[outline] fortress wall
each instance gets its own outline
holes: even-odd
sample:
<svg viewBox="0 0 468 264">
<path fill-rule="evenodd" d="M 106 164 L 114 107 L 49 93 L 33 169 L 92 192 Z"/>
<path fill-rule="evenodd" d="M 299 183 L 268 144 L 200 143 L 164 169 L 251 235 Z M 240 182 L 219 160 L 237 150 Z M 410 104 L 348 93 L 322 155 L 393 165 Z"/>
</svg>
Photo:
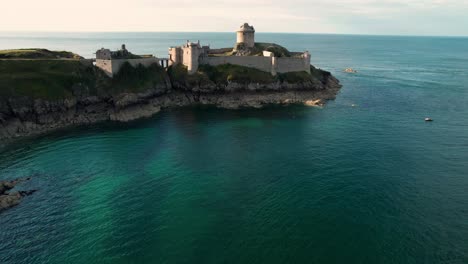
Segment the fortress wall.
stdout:
<svg viewBox="0 0 468 264">
<path fill-rule="evenodd" d="M 206 57 L 201 60 L 201 64 L 208 64 L 214 66 L 225 64 L 230 64 L 244 66 L 258 69 L 267 72 L 271 72 L 272 68 L 272 61 L 271 57 L 249 56 L 221 56 L 217 57 Z"/>
<path fill-rule="evenodd" d="M 118 72 L 124 63 L 127 62 L 132 66 L 135 67 L 139 65 L 137 64 L 140 64 L 146 67 L 147 67 L 155 63 L 159 65 L 159 61 L 157 58 L 153 57 L 149 58 L 133 59 L 120 59 L 112 60 L 112 70 L 113 74 L 119 73 Z"/>
<path fill-rule="evenodd" d="M 209 57 L 201 58 L 201 63 L 215 66 L 223 64 L 230 64 L 244 66 L 258 69 L 266 72 L 270 72 L 273 74 L 279 73 L 294 72 L 303 71 L 310 72 L 310 62 L 305 58 L 271 57 L 249 56 L 220 56 L 216 57 Z"/>
<path fill-rule="evenodd" d="M 182 63 L 182 60 L 183 52 L 182 48 L 178 47 L 171 47 L 169 50 L 169 60 L 170 58 L 169 65 L 171 65 L 181 63 Z"/>
<path fill-rule="evenodd" d="M 278 57 L 280 58 L 276 58 L 276 66 L 275 68 L 278 73 L 294 72 L 303 71 L 310 72 L 310 62 L 309 62 L 304 58 L 296 58 L 282 57 Z"/>
<path fill-rule="evenodd" d="M 111 60 L 108 60 L 96 59 L 96 63 L 95 66 L 101 69 L 110 77 L 112 77 L 112 64 Z"/>
<path fill-rule="evenodd" d="M 157 58 L 153 57 L 152 58 L 130 59 L 121 59 L 107 60 L 103 60 L 97 59 L 96 62 L 96 67 L 98 67 L 102 69 L 109 77 L 111 77 L 118 72 L 124 63 L 127 62 L 134 67 L 138 66 L 138 64 L 142 64 L 143 66 L 147 67 L 155 63 L 159 64 L 159 60 Z"/>
</svg>

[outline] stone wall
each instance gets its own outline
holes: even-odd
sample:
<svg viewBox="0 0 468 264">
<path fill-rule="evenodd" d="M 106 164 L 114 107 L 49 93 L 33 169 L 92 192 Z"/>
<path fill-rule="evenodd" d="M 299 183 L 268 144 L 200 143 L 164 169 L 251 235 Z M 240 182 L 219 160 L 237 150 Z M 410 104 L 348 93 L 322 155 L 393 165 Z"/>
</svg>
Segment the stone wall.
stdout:
<svg viewBox="0 0 468 264">
<path fill-rule="evenodd" d="M 215 57 L 208 57 L 200 58 L 200 64 L 208 64 L 214 66 L 225 64 L 230 64 L 244 66 L 258 69 L 267 72 L 271 72 L 272 68 L 272 57 L 248 56 L 217 56 Z"/>
<path fill-rule="evenodd" d="M 114 76 L 113 75 L 112 68 L 112 64 L 111 60 L 108 60 L 96 59 L 96 63 L 95 66 L 101 69 L 110 77 Z"/>
<path fill-rule="evenodd" d="M 270 57 L 252 56 L 215 56 L 213 57 L 206 57 L 200 58 L 200 64 L 208 64 L 214 66 L 225 64 L 230 64 L 237 65 L 254 68 L 260 70 L 267 72 L 271 72 L 274 76 L 278 73 L 305 71 L 310 73 L 310 60 L 307 58 Z"/>
<path fill-rule="evenodd" d="M 146 67 L 147 67 L 155 63 L 159 65 L 159 60 L 154 57 L 150 57 L 152 58 L 130 59 L 123 59 L 103 60 L 97 59 L 96 62 L 96 66 L 100 68 L 110 77 L 111 77 L 117 73 L 125 62 L 127 62 L 134 67 L 138 66 L 140 64 Z"/>
<path fill-rule="evenodd" d="M 277 73 L 296 72 L 301 71 L 305 71 L 310 73 L 310 60 L 307 60 L 307 58 L 297 58 L 283 57 L 279 57 L 274 59 L 276 60 L 275 64 L 274 69 Z"/>
<path fill-rule="evenodd" d="M 182 63 L 183 52 L 181 47 L 171 47 L 169 50 L 169 66 L 172 65 L 180 63 Z"/>
</svg>

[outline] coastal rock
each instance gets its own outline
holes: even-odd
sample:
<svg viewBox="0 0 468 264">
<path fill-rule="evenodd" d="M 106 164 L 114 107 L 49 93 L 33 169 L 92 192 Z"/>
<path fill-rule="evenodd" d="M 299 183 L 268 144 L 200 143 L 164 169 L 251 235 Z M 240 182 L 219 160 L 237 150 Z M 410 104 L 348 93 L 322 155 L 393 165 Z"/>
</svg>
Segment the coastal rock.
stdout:
<svg viewBox="0 0 468 264">
<path fill-rule="evenodd" d="M 21 201 L 23 197 L 28 196 L 36 192 L 36 190 L 20 191 L 15 192 L 11 193 L 9 191 L 15 187 L 18 184 L 25 181 L 30 180 L 30 178 L 27 178 L 23 179 L 18 179 L 10 181 L 0 181 L 0 212 L 4 210 L 8 209 L 19 204 Z"/>
<path fill-rule="evenodd" d="M 317 99 L 315 100 L 308 100 L 304 102 L 304 105 L 309 106 L 323 106 L 325 104 L 323 100 L 321 99 Z"/>
<path fill-rule="evenodd" d="M 135 105 L 122 109 L 110 114 L 110 120 L 115 121 L 126 122 L 141 118 L 145 118 L 150 117 L 155 114 L 159 112 L 161 109 L 161 107 L 157 105 L 147 104 L 143 104 L 145 105 Z"/>
<path fill-rule="evenodd" d="M 114 121 L 125 122 L 145 117 L 150 117 L 165 108 L 191 105 L 195 104 L 212 105 L 222 108 L 235 109 L 243 107 L 257 108 L 270 104 L 290 104 L 323 105 L 326 100 L 334 99 L 341 86 L 336 78 L 328 73 L 320 77 L 301 82 L 292 83 L 276 81 L 269 83 L 241 83 L 232 81 L 225 83 L 215 83 L 208 80 L 190 83 L 174 79 L 139 92 L 125 92 L 113 94 L 91 95 L 86 96 L 80 92 L 79 96 L 58 100 L 32 99 L 25 97 L 0 98 L 0 145 L 19 137 L 35 135 L 72 125 L 91 124 L 104 121 Z"/>
<path fill-rule="evenodd" d="M 15 193 L 3 195 L 0 195 L 0 212 L 4 210 L 8 209 L 19 204 L 21 201 L 22 197 L 19 192 L 15 192 Z"/>
</svg>

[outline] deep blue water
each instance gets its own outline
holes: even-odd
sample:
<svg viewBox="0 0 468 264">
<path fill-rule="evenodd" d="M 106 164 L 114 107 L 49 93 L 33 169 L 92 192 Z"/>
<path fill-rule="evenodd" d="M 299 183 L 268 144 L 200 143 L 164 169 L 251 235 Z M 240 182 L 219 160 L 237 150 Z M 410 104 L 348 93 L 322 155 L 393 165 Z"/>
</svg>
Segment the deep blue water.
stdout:
<svg viewBox="0 0 468 264">
<path fill-rule="evenodd" d="M 223 110 L 208 107 L 184 108 L 164 111 L 152 118 L 127 124 L 110 123 L 65 130 L 38 138 L 23 140 L 0 151 L 0 180 L 31 176 L 32 180 L 20 187 L 24 189 L 38 188 L 38 192 L 24 200 L 19 206 L 0 214 L 0 263 L 468 263 L 468 38 L 278 34 L 257 34 L 258 41 L 279 43 L 291 50 L 310 50 L 314 65 L 332 72 L 344 85 L 337 99 L 320 108 L 274 106 L 263 109 Z M 118 48 L 124 42 L 133 53 L 149 53 L 166 57 L 168 47 L 183 44 L 187 39 L 198 40 L 213 47 L 232 46 L 236 35 L 229 33 L 0 33 L 0 48 L 40 47 L 73 51 L 89 58 L 100 47 Z M 341 71 L 349 66 L 357 69 L 359 74 L 346 74 Z M 434 123 L 424 123 L 424 117 L 433 117 Z"/>
</svg>

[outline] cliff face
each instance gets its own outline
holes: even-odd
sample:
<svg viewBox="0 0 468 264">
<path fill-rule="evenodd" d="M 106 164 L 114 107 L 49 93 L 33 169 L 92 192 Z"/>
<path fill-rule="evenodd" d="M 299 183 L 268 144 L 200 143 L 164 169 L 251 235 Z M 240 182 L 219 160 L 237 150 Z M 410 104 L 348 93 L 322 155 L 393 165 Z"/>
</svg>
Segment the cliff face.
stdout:
<svg viewBox="0 0 468 264">
<path fill-rule="evenodd" d="M 338 80 L 329 73 L 315 69 L 315 75 L 310 76 L 294 75 L 273 77 L 242 69 L 240 73 L 232 70 L 223 72 L 219 69 L 209 69 L 189 76 L 183 68 L 171 69 L 167 73 L 157 66 L 148 69 L 127 67 L 111 80 L 98 70 L 79 67 L 71 80 L 60 82 L 64 87 L 58 96 L 50 96 L 50 92 L 29 95 L 24 92 L 27 88 L 16 89 L 21 85 L 12 81 L 5 81 L 5 77 L 0 75 L 0 90 L 4 91 L 0 96 L 0 142 L 24 136 L 37 134 L 72 125 L 88 124 L 104 121 L 128 121 L 153 115 L 163 108 L 199 104 L 209 104 L 224 108 L 257 107 L 267 104 L 311 103 L 320 104 L 325 100 L 334 99 L 341 86 Z M 53 87 L 57 84 L 47 80 Z M 84 71 L 89 74 L 84 77 Z M 41 78 L 46 78 L 42 73 Z"/>
</svg>

